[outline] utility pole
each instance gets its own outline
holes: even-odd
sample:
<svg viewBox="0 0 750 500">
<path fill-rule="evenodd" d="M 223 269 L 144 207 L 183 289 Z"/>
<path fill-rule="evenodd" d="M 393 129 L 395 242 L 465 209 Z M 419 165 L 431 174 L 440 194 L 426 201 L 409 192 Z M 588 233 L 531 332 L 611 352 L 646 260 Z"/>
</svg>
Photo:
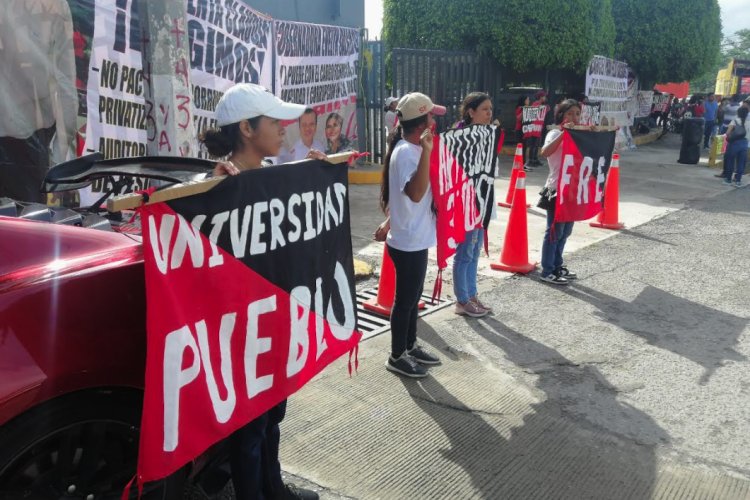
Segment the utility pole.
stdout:
<svg viewBox="0 0 750 500">
<path fill-rule="evenodd" d="M 142 36 L 142 64 L 144 79 L 144 95 L 146 103 L 147 127 L 147 154 L 155 156 L 194 156 L 193 145 L 195 138 L 192 110 L 192 95 L 190 83 L 189 45 L 186 27 L 186 2 L 177 0 L 155 1 L 137 0 Z"/>
</svg>

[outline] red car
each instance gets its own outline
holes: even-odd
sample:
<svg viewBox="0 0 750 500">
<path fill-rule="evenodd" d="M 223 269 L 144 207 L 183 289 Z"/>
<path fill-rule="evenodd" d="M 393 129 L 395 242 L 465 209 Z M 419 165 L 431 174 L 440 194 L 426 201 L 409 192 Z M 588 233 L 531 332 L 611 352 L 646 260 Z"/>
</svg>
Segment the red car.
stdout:
<svg viewBox="0 0 750 500">
<path fill-rule="evenodd" d="M 126 483 L 134 476 L 137 457 L 145 365 L 145 294 L 141 239 L 117 214 L 104 216 L 100 210 L 55 209 L 0 199 L 0 499 L 119 498 Z M 44 187 L 49 191 L 77 188 L 98 178 L 107 178 L 114 193 L 136 178 L 180 182 L 204 177 L 214 164 L 206 161 L 164 158 L 147 158 L 100 161 L 98 156 L 90 156 L 51 168 Z M 161 482 L 147 485 L 143 498 L 181 498 L 187 474 L 208 490 L 222 486 L 228 479 L 221 466 L 205 467 L 222 462 L 214 452 L 214 458 L 204 457 L 201 466 L 193 466 Z"/>
</svg>

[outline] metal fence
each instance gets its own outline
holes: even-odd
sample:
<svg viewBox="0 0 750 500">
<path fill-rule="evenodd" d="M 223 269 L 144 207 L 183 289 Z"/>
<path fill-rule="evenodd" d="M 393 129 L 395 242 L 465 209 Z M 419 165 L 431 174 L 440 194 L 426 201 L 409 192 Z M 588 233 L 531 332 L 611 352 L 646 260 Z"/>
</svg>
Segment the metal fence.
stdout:
<svg viewBox="0 0 750 500">
<path fill-rule="evenodd" d="M 409 92 L 419 91 L 429 95 L 434 101 L 448 108 L 447 116 L 436 118 L 440 131 L 448 128 L 459 119 L 460 104 L 467 94 L 474 91 L 483 91 L 493 96 L 501 93 L 502 85 L 499 66 L 493 61 L 473 53 L 465 52 L 408 49 L 396 48 L 392 50 L 390 65 L 390 85 L 387 85 L 386 55 L 382 41 L 365 41 L 363 47 L 361 80 L 362 86 L 359 102 L 365 118 L 365 148 L 371 153 L 373 162 L 382 163 L 385 153 L 386 133 L 384 123 L 384 101 L 387 96 L 400 97 Z"/>
</svg>

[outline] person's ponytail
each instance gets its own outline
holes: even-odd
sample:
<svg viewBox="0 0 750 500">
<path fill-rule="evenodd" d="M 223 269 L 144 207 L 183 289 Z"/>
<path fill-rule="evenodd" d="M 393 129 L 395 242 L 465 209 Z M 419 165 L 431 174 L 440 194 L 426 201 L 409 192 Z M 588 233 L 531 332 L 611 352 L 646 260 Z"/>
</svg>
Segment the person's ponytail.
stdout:
<svg viewBox="0 0 750 500">
<path fill-rule="evenodd" d="M 390 162 L 393 151 L 397 143 L 403 138 L 402 133 L 402 128 L 401 124 L 398 124 L 391 133 L 388 138 L 387 151 L 384 161 L 381 184 L 380 203 L 380 207 L 383 212 L 386 213 L 389 202 L 389 174 Z"/>
</svg>

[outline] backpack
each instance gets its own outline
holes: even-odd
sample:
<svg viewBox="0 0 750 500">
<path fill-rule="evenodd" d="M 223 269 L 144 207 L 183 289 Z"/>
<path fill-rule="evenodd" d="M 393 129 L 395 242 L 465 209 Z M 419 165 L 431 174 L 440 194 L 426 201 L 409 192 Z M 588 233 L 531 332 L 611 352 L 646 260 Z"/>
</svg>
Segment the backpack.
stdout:
<svg viewBox="0 0 750 500">
<path fill-rule="evenodd" d="M 746 131 L 744 123 L 740 124 L 735 122 L 731 132 L 727 137 L 727 142 L 734 142 L 738 140 L 746 138 Z"/>
</svg>

